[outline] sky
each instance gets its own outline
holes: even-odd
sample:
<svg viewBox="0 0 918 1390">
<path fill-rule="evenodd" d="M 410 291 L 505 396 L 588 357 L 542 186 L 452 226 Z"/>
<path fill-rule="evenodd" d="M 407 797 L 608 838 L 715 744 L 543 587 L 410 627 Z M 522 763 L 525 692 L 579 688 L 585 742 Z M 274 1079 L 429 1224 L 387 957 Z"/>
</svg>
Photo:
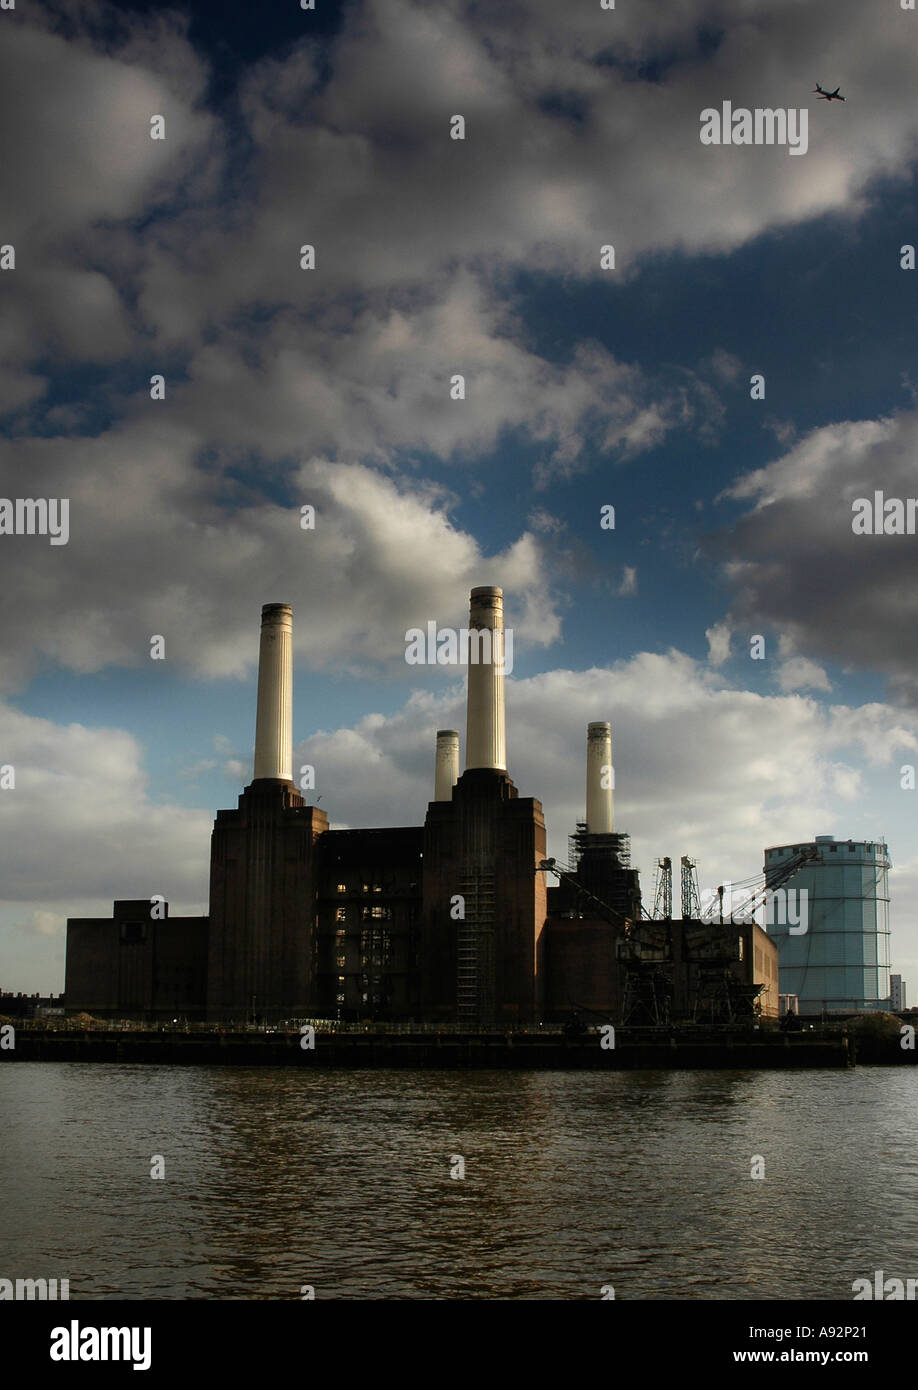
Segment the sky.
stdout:
<svg viewBox="0 0 918 1390">
<path fill-rule="evenodd" d="M 15 248 L 0 276 L 0 470 L 3 499 L 68 499 L 68 535 L 0 533 L 0 770 L 0 911 L 0 989 L 48 993 L 63 989 L 66 918 L 110 914 L 113 899 L 164 895 L 173 915 L 206 913 L 210 825 L 251 779 L 260 606 L 294 605 L 294 768 L 310 765 L 332 826 L 421 825 L 432 794 L 436 729 L 465 729 L 462 668 L 407 664 L 407 630 L 463 625 L 472 586 L 500 584 L 515 652 L 507 687 L 509 771 L 521 794 L 541 799 L 555 857 L 584 813 L 586 723 L 612 721 L 617 829 L 628 832 L 649 906 L 659 857 L 694 857 L 701 890 L 761 873 L 764 848 L 827 835 L 889 843 L 893 967 L 918 991 L 918 790 L 917 536 L 854 532 L 855 499 L 918 496 L 918 371 L 914 331 L 918 277 L 901 248 L 918 243 L 918 15 L 895 0 L 667 0 L 667 4 L 361 0 L 183 6 L 57 1 L 0 13 L 0 247 Z M 731 106 L 807 113 L 807 146 L 702 143 L 703 111 Z M 818 101 L 817 82 L 846 101 Z"/>
</svg>

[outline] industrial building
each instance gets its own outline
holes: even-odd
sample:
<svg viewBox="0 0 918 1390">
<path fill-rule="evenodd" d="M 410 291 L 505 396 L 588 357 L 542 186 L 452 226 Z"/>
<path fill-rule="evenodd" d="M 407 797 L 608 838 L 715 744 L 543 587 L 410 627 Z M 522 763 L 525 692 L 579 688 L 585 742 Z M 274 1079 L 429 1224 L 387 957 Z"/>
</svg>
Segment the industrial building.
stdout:
<svg viewBox="0 0 918 1390">
<path fill-rule="evenodd" d="M 836 841 L 832 835 L 822 835 L 811 842 L 768 848 L 765 852 L 765 884 L 773 883 L 795 857 L 806 857 L 785 881 L 786 891 L 807 895 L 807 929 L 801 933 L 778 919 L 768 931 L 779 947 L 780 993 L 797 996 L 801 1015 L 847 1014 L 865 1010 L 884 1010 L 890 1008 L 888 850 L 884 842 Z"/>
<path fill-rule="evenodd" d="M 683 910 L 683 921 L 647 918 L 627 835 L 614 830 L 611 725 L 597 720 L 587 729 L 586 818 L 571 836 L 571 859 L 563 869 L 547 858 L 545 822 L 540 801 L 520 795 L 507 771 L 505 724 L 503 594 L 499 588 L 479 587 L 471 592 L 468 636 L 490 639 L 469 645 L 465 770 L 460 773 L 458 732 L 437 732 L 433 794 L 423 826 L 330 830 L 325 810 L 307 804 L 293 779 L 292 672 L 293 611 L 287 604 L 268 604 L 262 610 L 253 780 L 240 794 L 237 809 L 218 811 L 212 835 L 209 915 L 201 918 L 170 918 L 165 902 L 117 901 L 111 918 L 67 921 L 66 1010 L 97 1016 L 220 1022 L 369 1019 L 488 1029 L 570 1022 L 664 1025 L 682 1021 L 726 1022 L 778 1013 L 777 949 L 755 923 L 725 928 Z"/>
</svg>

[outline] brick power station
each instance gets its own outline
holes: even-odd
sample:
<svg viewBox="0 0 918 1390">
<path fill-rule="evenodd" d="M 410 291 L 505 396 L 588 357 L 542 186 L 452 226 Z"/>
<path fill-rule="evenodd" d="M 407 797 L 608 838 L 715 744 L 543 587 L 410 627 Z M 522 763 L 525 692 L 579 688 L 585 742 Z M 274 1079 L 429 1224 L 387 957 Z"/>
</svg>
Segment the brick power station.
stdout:
<svg viewBox="0 0 918 1390">
<path fill-rule="evenodd" d="M 547 887 L 546 834 L 541 802 L 520 796 L 506 769 L 502 590 L 484 586 L 471 590 L 465 771 L 459 774 L 459 738 L 454 730 L 437 733 L 434 796 L 422 827 L 329 830 L 326 811 L 305 802 L 293 779 L 292 682 L 292 608 L 273 603 L 262 610 L 253 780 L 240 795 L 237 809 L 218 811 L 212 834 L 209 917 L 169 918 L 167 904 L 143 900 L 115 901 L 113 918 L 67 920 L 66 1012 L 86 1012 L 96 1017 L 224 1022 L 368 1018 L 497 1029 L 570 1019 L 656 1022 L 660 951 L 677 964 L 682 987 L 668 986 L 667 1022 L 674 1000 L 682 1017 L 758 1005 L 766 1014 L 777 1014 L 777 954 L 773 941 L 754 923 L 725 930 L 701 922 L 653 922 L 654 934 L 642 943 L 640 882 L 630 863 L 628 836 L 613 831 L 610 724 L 597 721 L 587 728 L 587 817 L 573 838 L 575 861 L 556 887 Z"/>
</svg>

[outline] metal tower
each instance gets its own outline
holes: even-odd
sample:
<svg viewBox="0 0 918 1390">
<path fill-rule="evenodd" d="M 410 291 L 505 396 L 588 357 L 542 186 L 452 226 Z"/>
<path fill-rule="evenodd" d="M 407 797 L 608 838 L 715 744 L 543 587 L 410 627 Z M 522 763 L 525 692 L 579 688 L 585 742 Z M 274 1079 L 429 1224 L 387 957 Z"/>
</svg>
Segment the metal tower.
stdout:
<svg viewBox="0 0 918 1390">
<path fill-rule="evenodd" d="M 697 862 L 683 855 L 680 862 L 681 868 L 681 913 L 683 920 L 697 919 L 701 917 L 700 896 L 697 879 Z"/>
<path fill-rule="evenodd" d="M 657 861 L 657 871 L 653 917 L 658 920 L 672 920 L 672 861 L 668 856 Z"/>
</svg>

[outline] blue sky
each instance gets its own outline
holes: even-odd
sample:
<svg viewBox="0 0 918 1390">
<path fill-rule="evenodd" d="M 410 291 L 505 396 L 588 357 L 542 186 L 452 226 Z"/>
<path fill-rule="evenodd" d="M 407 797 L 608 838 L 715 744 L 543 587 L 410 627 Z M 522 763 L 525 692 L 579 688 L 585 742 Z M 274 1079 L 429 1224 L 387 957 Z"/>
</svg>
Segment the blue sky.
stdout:
<svg viewBox="0 0 918 1390">
<path fill-rule="evenodd" d="M 900 767 L 916 763 L 915 537 L 853 537 L 850 500 L 871 492 L 914 495 L 916 274 L 899 269 L 899 246 L 917 239 L 914 15 L 889 6 L 870 17 L 858 3 L 691 3 L 566 13 L 541 0 L 488 12 L 457 0 L 435 7 L 377 0 L 311 12 L 272 7 L 55 6 L 8 16 L 7 85 L 21 115 L 3 176 L 17 268 L 0 279 L 6 299 L 1 446 L 5 496 L 70 496 L 71 540 L 55 550 L 41 537 L 2 537 L 0 736 L 18 785 L 0 796 L 6 893 L 0 912 L 0 987 L 61 989 L 65 917 L 106 912 L 113 897 L 165 893 L 174 912 L 205 910 L 209 824 L 251 778 L 259 607 L 291 601 L 295 615 L 295 736 L 334 825 L 420 824 L 432 786 L 434 730 L 464 726 L 461 673 L 404 664 L 407 627 L 463 623 L 471 585 L 500 583 L 515 644 L 508 719 L 510 768 L 521 793 L 542 799 L 555 854 L 582 813 L 585 723 L 612 719 L 618 827 L 631 832 L 648 899 L 657 856 L 692 854 L 703 886 L 756 873 L 765 847 L 823 833 L 890 842 L 894 966 L 918 983 L 916 793 L 900 788 Z M 699 113 L 721 102 L 809 108 L 809 149 L 701 146 Z M 845 105 L 811 101 L 816 80 L 847 93 Z M 316 245 L 317 270 L 299 270 L 299 245 Z M 317 506 L 316 532 L 298 527 L 303 502 Z M 466 400 L 449 400 L 451 373 L 466 375 Z M 616 245 L 616 271 L 598 269 L 602 244 Z M 165 635 L 166 661 L 148 659 L 151 635 Z M 448 138 L 454 112 L 466 115 L 466 140 Z M 148 138 L 152 114 L 165 114 L 166 140 Z M 751 635 L 766 636 L 765 660 L 749 658 Z M 150 400 L 152 374 L 165 376 L 166 400 Z M 750 399 L 752 374 L 765 375 L 765 400 Z M 598 525 L 604 503 L 616 507 L 615 531 Z"/>
</svg>

